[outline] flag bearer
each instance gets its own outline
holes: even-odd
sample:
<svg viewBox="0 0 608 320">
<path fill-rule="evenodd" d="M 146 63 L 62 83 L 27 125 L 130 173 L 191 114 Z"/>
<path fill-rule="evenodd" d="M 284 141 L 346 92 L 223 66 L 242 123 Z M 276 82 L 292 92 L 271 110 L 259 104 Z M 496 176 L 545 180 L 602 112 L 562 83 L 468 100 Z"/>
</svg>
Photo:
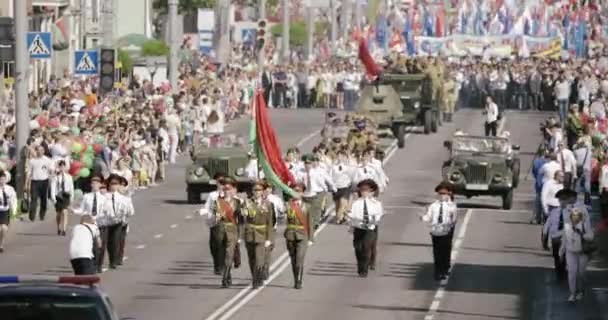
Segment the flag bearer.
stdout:
<svg viewBox="0 0 608 320">
<path fill-rule="evenodd" d="M 304 262 L 306 251 L 308 246 L 312 245 L 314 240 L 313 217 L 310 211 L 310 206 L 303 202 L 302 198 L 305 188 L 305 184 L 297 184 L 292 189 L 298 194 L 287 203 L 287 227 L 284 234 L 286 239 L 287 249 L 290 257 L 294 279 L 294 289 L 302 289 L 302 281 L 304 269 Z"/>
<path fill-rule="evenodd" d="M 273 223 L 272 219 L 274 209 L 272 203 L 264 197 L 264 192 L 267 186 L 264 182 L 258 181 L 253 186 L 253 195 L 250 199 L 246 201 L 245 208 L 241 211 L 244 221 L 244 235 L 253 282 L 252 285 L 255 290 L 263 284 L 264 278 L 264 268 L 266 252 L 270 249 L 273 230 Z"/>
<path fill-rule="evenodd" d="M 367 277 L 375 244 L 377 239 L 377 228 L 384 213 L 382 203 L 374 197 L 374 193 L 378 191 L 378 184 L 369 178 L 358 183 L 357 188 L 358 188 L 359 198 L 353 202 L 351 210 L 348 214 L 348 219 L 351 225 L 351 229 L 353 233 L 353 244 L 355 251 L 358 267 L 358 272 L 360 277 Z"/>
<path fill-rule="evenodd" d="M 434 262 L 435 268 L 435 280 L 445 280 L 449 274 L 450 267 L 451 245 L 453 230 L 457 220 L 457 211 L 455 203 L 451 201 L 451 186 L 447 183 L 441 183 L 434 189 L 438 195 L 438 199 L 429 206 L 425 215 L 420 218 L 430 225 L 431 229 L 430 233 L 432 238 Z"/>
</svg>

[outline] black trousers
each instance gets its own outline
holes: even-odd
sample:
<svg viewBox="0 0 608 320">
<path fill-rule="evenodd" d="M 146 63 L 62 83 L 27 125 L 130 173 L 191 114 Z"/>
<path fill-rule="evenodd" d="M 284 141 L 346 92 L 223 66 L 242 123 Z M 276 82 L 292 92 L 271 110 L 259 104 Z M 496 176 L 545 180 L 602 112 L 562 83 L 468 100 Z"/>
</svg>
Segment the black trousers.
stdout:
<svg viewBox="0 0 608 320">
<path fill-rule="evenodd" d="M 601 218 L 604 219 L 608 219 L 608 193 L 606 190 L 602 190 L 600 196 L 600 210 Z"/>
<path fill-rule="evenodd" d="M 39 219 L 44 220 L 46 214 L 48 201 L 49 183 L 49 179 L 45 180 L 32 180 L 30 185 L 31 199 L 29 214 L 30 221 L 35 221 L 36 216 L 38 207 L 38 201 L 40 201 L 40 206 Z"/>
<path fill-rule="evenodd" d="M 221 241 L 216 240 L 220 238 L 219 234 L 224 232 L 223 228 L 220 224 L 216 224 L 210 228 L 209 241 L 209 246 L 213 261 L 214 269 L 215 272 L 219 272 L 224 269 L 225 251 Z"/>
<path fill-rule="evenodd" d="M 564 176 L 563 180 L 563 184 L 564 188 L 572 188 L 573 184 L 573 176 L 572 172 L 565 172 L 563 174 Z"/>
<path fill-rule="evenodd" d="M 298 108 L 308 108 L 309 104 L 307 92 L 307 85 L 305 84 L 298 84 Z"/>
<path fill-rule="evenodd" d="M 117 251 L 118 256 L 117 260 L 118 264 L 122 264 L 123 263 L 124 255 L 124 251 L 126 243 L 127 232 L 128 228 L 128 224 L 124 224 L 119 227 L 119 236 L 118 253 Z"/>
<path fill-rule="evenodd" d="M 363 229 L 355 228 L 353 236 L 353 244 L 357 261 L 358 271 L 359 275 L 364 275 L 368 272 L 372 255 L 372 249 L 375 242 L 377 238 L 377 232 L 374 230 Z"/>
<path fill-rule="evenodd" d="M 87 258 L 76 258 L 78 259 L 73 259 L 70 261 L 75 275 L 92 275 L 96 274 L 96 269 L 95 264 L 93 259 Z"/>
<path fill-rule="evenodd" d="M 113 225 L 100 227 L 100 233 L 102 242 L 102 246 L 99 253 L 96 257 L 97 259 L 96 263 L 98 272 L 101 272 L 104 262 L 106 250 L 108 252 L 110 267 L 114 267 L 118 264 L 119 260 L 119 254 L 118 256 L 121 233 L 122 224 L 115 224 Z"/>
<path fill-rule="evenodd" d="M 434 273 L 436 277 L 443 275 L 446 275 L 449 270 L 450 266 L 451 254 L 451 243 L 452 235 L 448 234 L 441 236 L 436 236 L 432 235 L 433 252 L 434 262 Z"/>
<path fill-rule="evenodd" d="M 561 245 L 561 237 L 559 237 L 551 239 L 552 243 L 552 253 L 554 261 L 554 265 L 556 274 L 556 276 L 559 280 L 563 279 L 567 276 L 566 271 L 565 259 L 562 260 L 559 254 L 559 252 Z"/>
<path fill-rule="evenodd" d="M 488 123 L 487 121 L 485 124 L 485 136 L 494 136 L 494 138 L 497 134 L 497 121 L 495 121 Z"/>
</svg>

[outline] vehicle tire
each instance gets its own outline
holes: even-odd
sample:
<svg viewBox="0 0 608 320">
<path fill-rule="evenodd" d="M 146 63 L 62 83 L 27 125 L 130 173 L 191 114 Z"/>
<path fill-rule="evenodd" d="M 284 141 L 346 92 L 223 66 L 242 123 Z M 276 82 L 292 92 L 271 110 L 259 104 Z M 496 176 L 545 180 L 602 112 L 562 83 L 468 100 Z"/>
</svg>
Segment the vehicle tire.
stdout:
<svg viewBox="0 0 608 320">
<path fill-rule="evenodd" d="M 188 204 L 199 204 L 201 201 L 201 197 L 200 193 L 190 188 L 188 188 L 187 191 L 187 200 Z"/>
<path fill-rule="evenodd" d="M 432 133 L 436 133 L 438 131 L 439 123 L 439 116 L 437 113 L 433 112 L 432 115 L 431 127 L 431 131 Z"/>
<path fill-rule="evenodd" d="M 507 193 L 502 196 L 502 206 L 503 210 L 511 210 L 513 202 L 513 189 L 510 189 Z"/>
<path fill-rule="evenodd" d="M 405 144 L 405 125 L 398 125 L 396 129 L 397 145 L 400 149 L 404 148 Z"/>
<path fill-rule="evenodd" d="M 438 127 L 442 126 L 443 124 L 442 112 L 440 111 L 439 111 L 435 113 L 435 118 L 436 116 L 437 120 Z"/>
<path fill-rule="evenodd" d="M 512 169 L 512 175 L 513 173 L 512 182 L 513 188 L 517 188 L 519 184 L 520 170 L 520 159 L 515 159 L 513 160 Z"/>
<path fill-rule="evenodd" d="M 433 118 L 432 113 L 433 112 L 429 109 L 424 112 L 424 134 L 429 134 L 431 133 Z"/>
</svg>

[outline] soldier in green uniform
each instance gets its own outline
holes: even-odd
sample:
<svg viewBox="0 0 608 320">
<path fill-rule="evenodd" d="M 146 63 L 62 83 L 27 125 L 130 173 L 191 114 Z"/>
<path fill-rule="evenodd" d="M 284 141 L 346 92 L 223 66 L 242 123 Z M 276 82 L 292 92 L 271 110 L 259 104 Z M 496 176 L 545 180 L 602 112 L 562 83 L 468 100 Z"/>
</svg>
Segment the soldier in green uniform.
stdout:
<svg viewBox="0 0 608 320">
<path fill-rule="evenodd" d="M 457 98 L 456 88 L 456 84 L 455 80 L 448 76 L 446 76 L 443 85 L 442 90 L 442 103 L 443 121 L 448 122 L 452 122 L 452 117 L 455 110 L 455 105 Z"/>
<path fill-rule="evenodd" d="M 349 133 L 347 140 L 349 150 L 353 151 L 358 151 L 362 152 L 367 148 L 368 142 L 368 137 L 365 131 L 366 125 L 364 120 L 355 120 L 354 123 L 355 129 Z"/>
<path fill-rule="evenodd" d="M 289 253 L 294 279 L 294 289 L 301 289 L 304 269 L 304 261 L 307 247 L 314 242 L 313 216 L 310 211 L 310 207 L 302 201 L 302 197 L 305 190 L 305 185 L 300 183 L 294 186 L 293 190 L 298 194 L 287 203 L 287 215 L 286 220 L 287 226 L 284 234 L 286 241 L 287 249 Z"/>
<path fill-rule="evenodd" d="M 243 201 L 236 196 L 236 181 L 230 177 L 223 178 L 223 193 L 214 202 L 212 206 L 212 212 L 215 218 L 219 228 L 215 234 L 214 242 L 221 243 L 222 246 L 220 250 L 224 250 L 224 263 L 222 273 L 222 287 L 226 288 L 230 286 L 232 282 L 231 273 L 231 268 L 237 246 L 241 241 L 239 237 L 243 222 L 241 211 L 243 206 Z"/>
<path fill-rule="evenodd" d="M 255 290 L 263 284 L 264 276 L 266 250 L 270 250 L 273 228 L 273 207 L 271 202 L 264 198 L 264 192 L 267 186 L 264 182 L 256 182 L 253 187 L 253 194 L 252 198 L 246 201 L 245 207 L 242 211 L 244 223 L 244 238 L 248 254 L 249 263 L 252 275 L 252 285 Z"/>
</svg>

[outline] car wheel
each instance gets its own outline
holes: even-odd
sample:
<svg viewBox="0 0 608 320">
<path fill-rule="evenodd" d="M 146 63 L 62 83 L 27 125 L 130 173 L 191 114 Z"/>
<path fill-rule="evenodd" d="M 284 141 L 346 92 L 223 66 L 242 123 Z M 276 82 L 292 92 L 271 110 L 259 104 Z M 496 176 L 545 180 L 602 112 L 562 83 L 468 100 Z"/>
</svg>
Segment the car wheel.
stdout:
<svg viewBox="0 0 608 320">
<path fill-rule="evenodd" d="M 397 142 L 398 148 L 404 148 L 405 144 L 405 126 L 403 125 L 398 125 L 397 128 L 396 132 Z"/>
<path fill-rule="evenodd" d="M 429 109 L 424 112 L 424 133 L 426 134 L 430 134 L 432 129 L 432 124 L 433 120 L 432 111 Z"/>
<path fill-rule="evenodd" d="M 520 172 L 520 159 L 515 159 L 513 160 L 512 169 L 513 176 L 512 180 L 513 188 L 517 188 L 519 184 Z"/>
<path fill-rule="evenodd" d="M 432 114 L 431 129 L 432 132 L 435 133 L 438 131 L 439 123 L 439 116 L 437 113 L 433 112 Z"/>
<path fill-rule="evenodd" d="M 188 188 L 187 193 L 187 200 L 188 204 L 197 204 L 201 203 L 201 196 L 199 192 L 191 189 L 192 188 Z"/>
<path fill-rule="evenodd" d="M 513 202 L 513 189 L 510 189 L 506 194 L 502 196 L 502 206 L 503 210 L 511 210 Z"/>
</svg>

